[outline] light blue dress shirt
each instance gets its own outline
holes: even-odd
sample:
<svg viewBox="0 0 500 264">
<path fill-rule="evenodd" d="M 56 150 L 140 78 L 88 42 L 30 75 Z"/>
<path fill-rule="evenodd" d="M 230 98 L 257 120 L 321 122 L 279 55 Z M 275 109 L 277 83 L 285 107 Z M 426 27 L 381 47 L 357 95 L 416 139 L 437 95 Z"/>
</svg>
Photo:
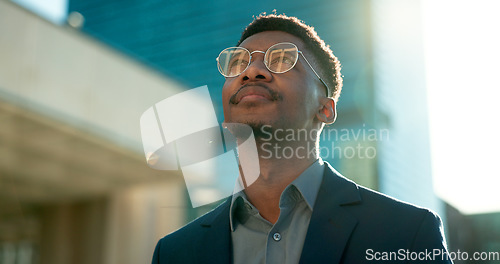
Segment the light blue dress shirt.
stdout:
<svg viewBox="0 0 500 264">
<path fill-rule="evenodd" d="M 279 203 L 280 211 L 279 218 L 274 225 L 260 216 L 259 212 L 248 200 L 243 190 L 233 195 L 230 208 L 230 219 L 233 253 L 233 263 L 237 264 L 268 263 L 299 263 L 301 253 L 317 195 L 322 181 L 325 166 L 321 157 L 311 165 L 282 192 Z"/>
</svg>

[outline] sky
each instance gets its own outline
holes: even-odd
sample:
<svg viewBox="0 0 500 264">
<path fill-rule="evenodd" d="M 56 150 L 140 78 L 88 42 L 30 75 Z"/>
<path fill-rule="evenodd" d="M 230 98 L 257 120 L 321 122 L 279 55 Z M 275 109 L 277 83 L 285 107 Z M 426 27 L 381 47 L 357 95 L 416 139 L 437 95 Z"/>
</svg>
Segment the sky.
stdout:
<svg viewBox="0 0 500 264">
<path fill-rule="evenodd" d="M 500 69 L 500 35 L 497 30 L 500 25 L 500 17 L 497 12 L 500 8 L 500 1 L 490 0 L 424 0 L 423 7 L 424 39 L 429 110 L 429 118 L 433 174 L 435 189 L 438 195 L 465 214 L 483 213 L 500 211 L 500 197 L 498 193 L 500 186 L 500 174 L 497 163 L 500 157 L 500 141 L 498 119 L 500 112 L 500 82 L 498 78 Z"/>
<path fill-rule="evenodd" d="M 68 0 L 11 0 L 13 1 L 50 21 L 57 24 L 61 24 L 65 21 L 67 16 L 67 12 Z"/>
</svg>

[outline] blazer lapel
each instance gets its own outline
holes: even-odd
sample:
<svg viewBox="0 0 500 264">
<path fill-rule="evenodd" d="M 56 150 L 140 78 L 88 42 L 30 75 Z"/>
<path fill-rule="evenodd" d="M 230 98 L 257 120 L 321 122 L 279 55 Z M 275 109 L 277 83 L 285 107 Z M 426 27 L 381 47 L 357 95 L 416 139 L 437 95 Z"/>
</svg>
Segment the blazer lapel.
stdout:
<svg viewBox="0 0 500 264">
<path fill-rule="evenodd" d="M 342 207 L 346 205 L 359 203 L 361 200 L 358 188 L 356 184 L 340 175 L 328 163 L 325 170 L 322 184 L 317 197 L 306 236 L 300 261 L 300 263 L 339 263 L 341 259 L 344 249 L 356 225 L 358 220 Z"/>
<path fill-rule="evenodd" d="M 211 215 L 201 223 L 202 231 L 200 245 L 197 249 L 199 249 L 199 253 L 193 252 L 193 254 L 198 254 L 198 263 L 216 263 L 227 264 L 232 263 L 232 252 L 231 237 L 229 221 L 229 212 L 231 197 L 224 202 L 224 203 L 217 207 Z"/>
</svg>

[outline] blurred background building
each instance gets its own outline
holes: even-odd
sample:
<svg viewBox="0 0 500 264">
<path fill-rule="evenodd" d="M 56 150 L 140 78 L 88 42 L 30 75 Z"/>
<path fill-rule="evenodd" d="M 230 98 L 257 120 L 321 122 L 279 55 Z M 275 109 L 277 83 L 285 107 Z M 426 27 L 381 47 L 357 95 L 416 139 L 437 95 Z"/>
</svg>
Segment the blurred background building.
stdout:
<svg viewBox="0 0 500 264">
<path fill-rule="evenodd" d="M 236 4 L 232 1 L 88 0 L 60 1 L 60 15 L 50 17 L 27 1 L 0 0 L 0 263 L 121 263 L 148 263 L 158 239 L 210 209 L 213 205 L 192 209 L 181 172 L 155 171 L 147 166 L 142 149 L 138 119 L 146 109 L 164 98 L 191 88 L 208 85 L 219 121 L 223 120 L 220 94 L 224 80 L 217 70 L 215 59 L 223 48 L 235 45 L 244 27 L 259 13 L 272 11 L 298 17 L 313 26 L 341 61 L 344 87 L 338 106 L 338 121 L 325 130 L 322 145 L 322 156 L 344 175 L 361 184 L 408 202 L 430 208 L 442 216 L 450 250 L 500 252 L 500 209 L 471 213 L 447 195 L 445 202 L 437 196 L 434 164 L 429 109 L 424 13 L 422 1 L 372 0 L 340 1 L 261 1 Z M 500 198 L 490 193 L 489 200 L 500 204 Z M 446 188 L 456 189 L 452 182 L 447 182 Z"/>
</svg>

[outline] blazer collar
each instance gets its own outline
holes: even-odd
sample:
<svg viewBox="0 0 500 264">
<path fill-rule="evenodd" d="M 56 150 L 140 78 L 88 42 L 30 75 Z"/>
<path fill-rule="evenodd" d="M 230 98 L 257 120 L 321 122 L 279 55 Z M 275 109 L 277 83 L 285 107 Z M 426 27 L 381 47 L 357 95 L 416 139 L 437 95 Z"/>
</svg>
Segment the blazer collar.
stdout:
<svg viewBox="0 0 500 264">
<path fill-rule="evenodd" d="M 327 163 L 322 184 L 320 188 L 303 247 L 300 263 L 316 263 L 320 262 L 329 263 L 339 263 L 341 259 L 344 249 L 352 233 L 358 222 L 357 218 L 350 214 L 344 207 L 345 206 L 357 204 L 361 202 L 358 186 L 353 182 L 343 177 Z"/>
<path fill-rule="evenodd" d="M 232 249 L 230 228 L 229 221 L 229 209 L 231 201 L 231 196 L 226 201 L 214 209 L 212 213 L 208 213 L 201 223 L 202 232 L 200 234 L 200 245 L 196 248 L 200 251 L 198 253 L 194 252 L 192 253 L 198 255 L 198 263 L 216 263 L 227 264 L 232 263 Z"/>
</svg>

